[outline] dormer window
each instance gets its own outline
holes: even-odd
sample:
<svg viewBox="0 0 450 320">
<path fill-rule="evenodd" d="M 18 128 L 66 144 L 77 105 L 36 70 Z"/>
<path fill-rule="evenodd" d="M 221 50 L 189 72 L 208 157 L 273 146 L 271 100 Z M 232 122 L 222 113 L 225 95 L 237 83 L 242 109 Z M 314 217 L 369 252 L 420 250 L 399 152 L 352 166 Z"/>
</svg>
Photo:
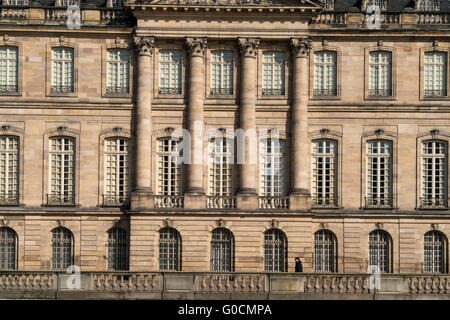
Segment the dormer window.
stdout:
<svg viewBox="0 0 450 320">
<path fill-rule="evenodd" d="M 387 5 L 387 1 L 385 0 L 364 0 L 361 7 L 362 11 L 366 11 L 370 6 L 377 6 L 381 9 L 379 10 L 386 10 Z"/>
<path fill-rule="evenodd" d="M 439 11 L 440 9 L 440 1 L 434 0 L 416 0 L 416 11 L 420 11 L 424 12 L 431 11 Z"/>
<path fill-rule="evenodd" d="M 320 2 L 324 4 L 324 6 L 323 10 L 334 10 L 334 4 L 335 0 L 319 0 Z"/>
</svg>

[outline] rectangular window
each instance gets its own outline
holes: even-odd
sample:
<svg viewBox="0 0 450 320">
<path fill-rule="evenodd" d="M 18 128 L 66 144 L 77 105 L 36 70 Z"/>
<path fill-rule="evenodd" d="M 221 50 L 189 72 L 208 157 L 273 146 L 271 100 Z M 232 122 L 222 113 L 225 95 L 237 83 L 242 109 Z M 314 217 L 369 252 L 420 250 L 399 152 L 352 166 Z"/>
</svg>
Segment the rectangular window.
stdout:
<svg viewBox="0 0 450 320">
<path fill-rule="evenodd" d="M 182 174 L 182 166 L 177 163 L 180 155 L 179 145 L 179 141 L 172 140 L 171 138 L 158 139 L 158 149 L 157 153 L 158 161 L 158 195 L 182 195 L 182 189 L 181 180 Z"/>
<path fill-rule="evenodd" d="M 181 94 L 181 51 L 160 51 L 159 56 L 160 61 L 159 62 L 159 76 L 160 74 L 159 92 L 161 94 Z"/>
<path fill-rule="evenodd" d="M 422 178 L 421 195 L 421 208 L 447 208 L 447 146 L 445 142 L 439 141 L 427 141 L 422 144 L 421 174 Z"/>
<path fill-rule="evenodd" d="M 211 53 L 211 95 L 229 95 L 233 94 L 233 53 L 224 51 L 216 51 Z"/>
<path fill-rule="evenodd" d="M 313 142 L 312 147 L 312 202 L 313 206 L 319 207 L 336 206 L 337 204 L 335 191 L 336 157 L 336 144 L 334 141 L 326 140 L 318 140 Z"/>
<path fill-rule="evenodd" d="M 392 174 L 391 170 L 392 144 L 390 141 L 378 140 L 368 141 L 366 150 L 367 162 L 367 191 L 366 206 L 378 208 L 387 207 L 392 207 L 392 187 L 391 178 Z"/>
<path fill-rule="evenodd" d="M 285 91 L 285 87 L 284 83 L 285 77 L 285 57 L 283 53 L 279 52 L 263 52 L 263 84 L 262 95 L 284 95 Z"/>
<path fill-rule="evenodd" d="M 381 51 L 374 52 L 369 52 L 369 96 L 392 96 L 392 56 L 391 52 Z"/>
<path fill-rule="evenodd" d="M 16 47 L 0 47 L 0 93 L 4 93 L 17 92 L 18 90 L 18 51 Z"/>
<path fill-rule="evenodd" d="M 105 140 L 105 189 L 103 205 L 120 205 L 125 202 L 129 191 L 128 188 L 128 140 L 123 138 L 110 138 Z"/>
<path fill-rule="evenodd" d="M 74 92 L 74 73 L 74 50 L 71 48 L 52 48 L 52 69 L 51 92 L 54 93 L 70 93 Z"/>
<path fill-rule="evenodd" d="M 106 93 L 118 93 L 125 94 L 129 93 L 129 50 L 123 49 L 107 49 L 107 84 Z"/>
<path fill-rule="evenodd" d="M 278 197 L 285 196 L 286 190 L 284 176 L 284 166 L 285 142 L 275 139 L 264 139 L 260 141 L 260 196 Z"/>
<path fill-rule="evenodd" d="M 231 196 L 233 192 L 232 187 L 233 186 L 232 179 L 233 178 L 232 171 L 232 155 L 231 144 L 224 138 L 216 138 L 209 142 L 209 196 Z"/>
<path fill-rule="evenodd" d="M 50 168 L 49 172 L 50 176 L 50 183 L 49 188 L 50 192 L 48 196 L 47 203 L 50 205 L 70 205 L 75 203 L 74 194 L 75 186 L 74 181 L 75 159 L 75 142 L 74 138 L 60 137 L 50 139 L 50 156 L 49 154 Z"/>
<path fill-rule="evenodd" d="M 0 205 L 4 205 L 19 204 L 18 189 L 18 181 L 19 175 L 18 171 L 19 163 L 19 140 L 17 137 L 5 136 L 0 136 Z"/>
<path fill-rule="evenodd" d="M 330 51 L 320 51 L 314 53 L 314 96 L 337 96 L 337 79 L 336 52 Z"/>
<path fill-rule="evenodd" d="M 447 54 L 443 52 L 426 52 L 424 59 L 424 95 L 428 97 L 432 97 L 434 96 L 441 97 L 447 95 Z"/>
</svg>

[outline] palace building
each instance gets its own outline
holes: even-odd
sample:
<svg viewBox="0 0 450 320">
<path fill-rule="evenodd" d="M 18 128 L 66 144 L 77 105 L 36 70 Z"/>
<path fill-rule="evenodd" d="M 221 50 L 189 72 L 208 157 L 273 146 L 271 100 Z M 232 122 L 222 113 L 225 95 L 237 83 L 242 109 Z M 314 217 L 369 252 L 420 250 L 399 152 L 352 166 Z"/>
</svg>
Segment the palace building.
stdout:
<svg viewBox="0 0 450 320">
<path fill-rule="evenodd" d="M 295 257 L 301 258 L 304 274 L 364 274 L 374 265 L 383 273 L 404 274 L 447 274 L 450 230 L 449 183 L 450 103 L 450 1 L 430 0 L 160 0 L 3 0 L 0 9 L 0 267 L 2 275 L 17 272 L 65 271 L 71 264 L 86 272 L 216 272 L 255 273 L 294 272 Z M 191 161 L 180 163 L 188 145 L 191 149 Z M 234 134 L 241 129 L 245 136 L 239 145 Z"/>
</svg>

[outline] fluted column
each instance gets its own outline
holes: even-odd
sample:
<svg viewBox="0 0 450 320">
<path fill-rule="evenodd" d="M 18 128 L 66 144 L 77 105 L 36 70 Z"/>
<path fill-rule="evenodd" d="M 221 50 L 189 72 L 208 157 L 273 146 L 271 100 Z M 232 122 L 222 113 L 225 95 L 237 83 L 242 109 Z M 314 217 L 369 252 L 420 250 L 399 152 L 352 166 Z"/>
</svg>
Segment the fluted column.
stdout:
<svg viewBox="0 0 450 320">
<path fill-rule="evenodd" d="M 204 56 L 206 48 L 207 38 L 186 38 L 186 44 L 189 54 L 189 69 L 188 92 L 188 114 L 187 129 L 191 136 L 191 163 L 187 165 L 187 185 L 184 204 L 185 208 L 195 209 L 196 208 L 204 208 L 206 205 L 206 198 L 203 183 L 204 176 L 203 175 L 203 135 L 204 117 L 203 113 L 204 95 Z"/>
<path fill-rule="evenodd" d="M 291 115 L 292 125 L 292 175 L 292 187 L 290 201 L 290 208 L 294 210 L 299 209 L 309 209 L 311 206 L 310 181 L 311 177 L 310 174 L 311 170 L 310 163 L 310 142 L 308 136 L 308 109 L 309 73 L 308 62 L 309 52 L 311 48 L 311 38 L 301 38 L 299 39 L 291 39 L 291 44 L 293 53 L 294 65 L 292 111 Z"/>
<path fill-rule="evenodd" d="M 135 126 L 135 184 L 132 195 L 132 208 L 143 207 L 153 207 L 153 202 L 151 183 L 151 157 L 152 153 L 151 146 L 152 127 L 151 110 L 152 75 L 151 68 L 151 60 L 154 50 L 154 38 L 147 36 L 137 36 L 133 38 L 137 56 L 137 71 L 138 73 L 137 80 L 135 116 L 134 120 Z"/>
<path fill-rule="evenodd" d="M 256 133 L 256 102 L 257 94 L 256 85 L 257 63 L 257 54 L 260 42 L 260 38 L 239 38 L 239 43 L 241 58 L 240 115 L 240 128 L 244 130 L 245 134 L 245 162 L 239 165 L 239 190 L 237 202 L 238 209 L 257 209 L 256 179 L 256 156 L 257 152 Z"/>
</svg>

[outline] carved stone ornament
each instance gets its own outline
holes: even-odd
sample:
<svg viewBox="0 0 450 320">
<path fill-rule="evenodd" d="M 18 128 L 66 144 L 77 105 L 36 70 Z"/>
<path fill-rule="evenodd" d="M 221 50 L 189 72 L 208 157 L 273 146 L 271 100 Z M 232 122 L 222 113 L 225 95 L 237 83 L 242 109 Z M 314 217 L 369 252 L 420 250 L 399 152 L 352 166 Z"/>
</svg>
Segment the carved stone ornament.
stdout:
<svg viewBox="0 0 450 320">
<path fill-rule="evenodd" d="M 174 128 L 172 127 L 168 127 L 164 129 L 164 131 L 165 135 L 170 136 L 171 136 L 174 131 Z"/>
<path fill-rule="evenodd" d="M 433 138 L 435 138 L 439 135 L 440 131 L 438 129 L 434 129 L 430 131 L 430 135 L 431 134 Z"/>
<path fill-rule="evenodd" d="M 296 57 L 303 57 L 305 58 L 309 56 L 309 53 L 312 47 L 311 42 L 312 44 L 312 39 L 308 37 L 309 38 L 292 38 L 291 40 L 291 44 L 292 50 Z"/>
<path fill-rule="evenodd" d="M 273 219 L 270 221 L 270 224 L 271 228 L 278 228 L 279 222 L 277 220 Z"/>
<path fill-rule="evenodd" d="M 65 41 L 65 37 L 62 35 L 60 35 L 59 39 L 60 45 L 63 45 Z"/>
<path fill-rule="evenodd" d="M 8 125 L 2 125 L 0 128 L 0 129 L 3 134 L 7 132 L 8 130 L 9 132 L 10 126 Z"/>
<path fill-rule="evenodd" d="M 134 35 L 133 40 L 137 54 L 141 56 L 150 56 L 153 54 L 154 50 L 154 44 L 155 40 L 154 37 L 146 36 L 135 36 Z"/>
<path fill-rule="evenodd" d="M 383 223 L 379 222 L 377 222 L 376 224 L 375 222 L 375 227 L 378 229 L 382 229 L 383 227 Z"/>
<path fill-rule="evenodd" d="M 239 38 L 239 44 L 241 55 L 245 57 L 251 57 L 256 58 L 257 54 L 257 49 L 259 48 L 260 40 L 259 38 Z"/>
<path fill-rule="evenodd" d="M 163 220 L 163 224 L 165 228 L 173 226 L 172 225 L 172 220 L 169 218 L 167 218 Z"/>
<path fill-rule="evenodd" d="M 192 57 L 193 56 L 199 56 L 203 57 L 206 49 L 207 39 L 208 38 L 192 38 L 188 37 L 187 39 L 186 37 L 186 45 L 188 50 Z"/>
<path fill-rule="evenodd" d="M 328 128 L 324 128 L 320 130 L 320 134 L 323 136 L 327 136 L 325 135 L 329 134 L 330 130 Z"/>
<path fill-rule="evenodd" d="M 9 38 L 10 37 L 6 34 L 4 34 L 3 38 L 3 42 L 6 44 L 8 42 Z"/>
<path fill-rule="evenodd" d="M 114 134 L 118 134 L 119 133 L 123 130 L 122 127 L 116 126 L 118 127 L 114 127 L 112 130 Z"/>
<path fill-rule="evenodd" d="M 384 130 L 382 129 L 377 129 L 376 131 L 375 129 L 375 134 L 377 137 L 381 136 L 384 132 Z"/>
<path fill-rule="evenodd" d="M 216 225 L 219 227 L 224 227 L 225 225 L 225 223 L 223 219 L 221 218 L 220 218 L 216 221 Z"/>
<path fill-rule="evenodd" d="M 67 129 L 67 127 L 65 126 L 59 126 L 57 129 L 57 131 L 60 135 L 64 133 Z"/>
<path fill-rule="evenodd" d="M 323 222 L 322 221 L 319 225 L 321 229 L 327 229 L 328 225 L 327 223 Z"/>
</svg>

